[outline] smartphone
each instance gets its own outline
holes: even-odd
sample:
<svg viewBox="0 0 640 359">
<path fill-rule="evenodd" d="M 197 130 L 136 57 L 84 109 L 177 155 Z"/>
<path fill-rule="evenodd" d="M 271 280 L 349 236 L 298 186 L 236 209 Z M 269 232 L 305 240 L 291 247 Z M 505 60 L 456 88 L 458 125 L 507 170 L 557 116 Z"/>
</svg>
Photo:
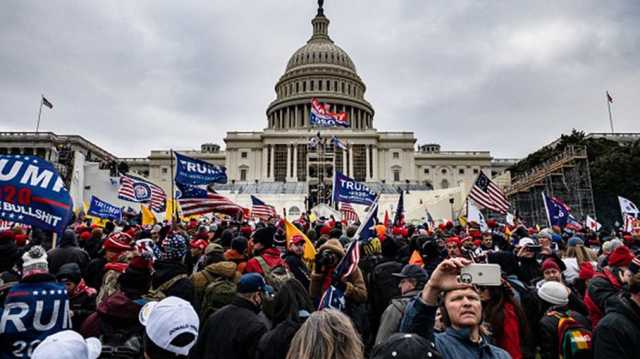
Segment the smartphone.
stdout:
<svg viewBox="0 0 640 359">
<path fill-rule="evenodd" d="M 473 263 L 461 269 L 461 272 L 458 280 L 463 283 L 484 286 L 501 286 L 501 269 L 499 264 L 491 264 Z"/>
</svg>

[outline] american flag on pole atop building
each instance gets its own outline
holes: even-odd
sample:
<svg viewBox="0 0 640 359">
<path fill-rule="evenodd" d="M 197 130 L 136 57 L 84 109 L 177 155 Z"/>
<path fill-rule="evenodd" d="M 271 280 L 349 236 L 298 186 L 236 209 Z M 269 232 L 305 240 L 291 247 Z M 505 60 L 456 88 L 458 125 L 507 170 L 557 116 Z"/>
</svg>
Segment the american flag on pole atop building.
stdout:
<svg viewBox="0 0 640 359">
<path fill-rule="evenodd" d="M 468 196 L 473 199 L 477 204 L 485 208 L 501 213 L 506 214 L 510 206 L 510 205 L 506 197 L 500 188 L 496 185 L 482 172 L 480 172 Z"/>
<path fill-rule="evenodd" d="M 151 209 L 157 212 L 161 212 L 165 210 L 166 194 L 162 188 L 144 179 L 129 175 L 122 175 L 120 178 L 118 194 L 118 198 L 128 201 L 140 203 L 148 203 Z"/>
<path fill-rule="evenodd" d="M 264 202 L 251 194 L 252 208 L 252 213 L 254 217 L 260 218 L 260 220 L 265 221 L 272 217 L 276 217 L 276 211 L 274 207 L 270 205 L 268 205 Z"/>
<path fill-rule="evenodd" d="M 342 219 L 348 223 L 351 222 L 356 222 L 360 219 L 359 218 L 357 213 L 351 205 L 350 203 L 342 202 L 341 203 L 340 211 L 342 215 Z"/>
</svg>

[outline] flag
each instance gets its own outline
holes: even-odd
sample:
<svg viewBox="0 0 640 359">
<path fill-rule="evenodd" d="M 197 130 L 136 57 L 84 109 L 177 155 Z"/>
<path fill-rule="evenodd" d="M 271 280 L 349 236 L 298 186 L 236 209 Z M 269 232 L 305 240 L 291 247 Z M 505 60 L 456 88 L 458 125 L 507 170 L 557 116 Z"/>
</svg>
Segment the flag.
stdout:
<svg viewBox="0 0 640 359">
<path fill-rule="evenodd" d="M 607 99 L 609 103 L 613 103 L 614 101 L 614 100 L 611 95 L 610 95 L 608 91 L 606 91 L 606 93 Z"/>
<path fill-rule="evenodd" d="M 390 220 L 387 209 L 385 211 L 384 221 L 383 223 L 386 228 L 389 228 L 390 226 Z"/>
<path fill-rule="evenodd" d="M 354 237 L 358 240 L 362 241 L 366 241 L 372 238 L 376 237 L 375 227 L 377 223 L 377 214 L 379 206 L 377 200 L 369 209 L 364 220 L 360 225 Z"/>
<path fill-rule="evenodd" d="M 153 225 L 157 223 L 157 220 L 155 216 L 151 210 L 146 206 L 142 204 L 140 205 L 141 209 L 142 225 Z"/>
<path fill-rule="evenodd" d="M 376 201 L 377 194 L 371 190 L 368 186 L 363 183 L 359 182 L 352 178 L 345 175 L 339 171 L 335 171 L 333 182 L 333 201 L 337 203 L 338 202 L 355 203 L 365 205 L 370 205 Z"/>
<path fill-rule="evenodd" d="M 285 228 L 285 232 L 287 247 L 291 241 L 294 236 L 299 235 L 303 237 L 305 241 L 304 251 L 303 256 L 304 260 L 309 261 L 314 261 L 316 256 L 316 250 L 313 244 L 305 234 L 299 229 L 285 218 L 284 220 Z"/>
<path fill-rule="evenodd" d="M 480 172 L 469 194 L 470 197 L 479 205 L 497 212 L 506 213 L 510 205 L 506 197 L 499 187 L 494 184 L 483 172 Z"/>
<path fill-rule="evenodd" d="M 118 220 L 122 220 L 122 209 L 109 203 L 102 200 L 95 196 L 92 196 L 89 208 L 87 214 L 91 216 L 96 217 L 103 219 Z"/>
<path fill-rule="evenodd" d="M 418 250 L 414 250 L 409 260 L 409 264 L 417 265 L 422 267 L 424 264 L 424 262 L 420 253 Z"/>
<path fill-rule="evenodd" d="M 309 149 L 314 149 L 320 144 L 321 140 L 320 132 L 319 131 L 316 135 L 310 138 L 307 147 Z"/>
<path fill-rule="evenodd" d="M 347 144 L 339 139 L 334 135 L 331 139 L 331 143 L 335 146 L 333 147 L 339 148 L 343 150 L 347 150 Z"/>
<path fill-rule="evenodd" d="M 426 211 L 426 221 L 429 230 L 434 230 L 435 228 L 435 223 L 432 216 L 428 210 L 429 209 L 425 209 Z"/>
<path fill-rule="evenodd" d="M 507 224 L 512 226 L 515 225 L 515 218 L 513 214 L 509 213 L 507 213 L 506 216 L 505 221 Z"/>
<path fill-rule="evenodd" d="M 545 193 L 542 193 L 543 201 L 545 208 L 549 225 L 550 226 L 555 226 L 564 227 L 567 223 L 568 219 L 570 215 L 569 208 L 562 202 L 558 201 L 558 199 L 547 196 Z"/>
<path fill-rule="evenodd" d="M 42 104 L 50 109 L 54 108 L 53 107 L 53 104 L 43 96 L 42 97 Z"/>
<path fill-rule="evenodd" d="M 640 221 L 635 218 L 635 216 L 625 212 L 624 217 L 623 230 L 630 233 L 633 232 L 634 228 L 640 225 Z"/>
<path fill-rule="evenodd" d="M 618 196 L 620 206 L 623 216 L 626 214 L 631 214 L 637 217 L 640 212 L 640 211 L 636 205 L 632 202 L 624 197 Z"/>
<path fill-rule="evenodd" d="M 467 220 L 476 222 L 480 226 L 480 230 L 484 232 L 489 230 L 484 216 L 473 200 L 468 200 L 467 207 Z"/>
<path fill-rule="evenodd" d="M 357 214 L 351 204 L 347 203 L 341 203 L 341 206 L 340 211 L 342 215 L 342 219 L 348 223 L 351 222 L 357 222 L 359 219 Z"/>
<path fill-rule="evenodd" d="M 602 226 L 601 224 L 594 219 L 587 215 L 586 220 L 586 226 L 593 231 L 599 231 Z"/>
<path fill-rule="evenodd" d="M 251 194 L 252 208 L 252 212 L 253 216 L 260 218 L 261 221 L 267 221 L 271 217 L 276 217 L 276 211 L 274 207 L 265 203 L 256 197 Z"/>
<path fill-rule="evenodd" d="M 398 202 L 395 215 L 394 218 L 393 225 L 396 226 L 403 226 L 404 224 L 404 192 L 401 192 Z"/>
<path fill-rule="evenodd" d="M 118 192 L 118 198 L 128 201 L 140 203 L 149 203 L 151 208 L 156 212 L 160 212 L 165 210 L 166 195 L 164 190 L 160 187 L 144 179 L 129 175 L 122 175 L 120 178 L 120 186 Z"/>
<path fill-rule="evenodd" d="M 175 181 L 185 184 L 192 185 L 203 185 L 213 183 L 227 183 L 227 176 L 225 167 L 212 164 L 205 161 L 183 155 L 176 152 L 175 154 L 177 161 Z"/>
<path fill-rule="evenodd" d="M 213 212 L 222 213 L 233 216 L 243 213 L 243 207 L 233 202 L 227 198 L 219 194 L 203 188 L 188 185 L 180 183 L 176 183 L 181 193 L 178 203 L 182 209 L 182 215 L 186 217 L 194 215 L 209 213 Z"/>
<path fill-rule="evenodd" d="M 338 126 L 343 127 L 350 127 L 350 122 L 346 112 L 338 112 L 338 113 L 330 111 L 330 105 L 320 103 L 317 98 L 312 98 L 310 118 L 310 122 L 312 126 L 327 127 L 334 127 Z"/>
</svg>

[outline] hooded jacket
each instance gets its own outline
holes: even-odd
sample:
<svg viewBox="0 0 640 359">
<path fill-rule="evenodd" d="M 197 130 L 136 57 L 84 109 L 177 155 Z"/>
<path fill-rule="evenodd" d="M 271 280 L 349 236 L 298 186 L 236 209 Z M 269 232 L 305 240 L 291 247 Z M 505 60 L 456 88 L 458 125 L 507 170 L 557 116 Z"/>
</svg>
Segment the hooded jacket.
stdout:
<svg viewBox="0 0 640 359">
<path fill-rule="evenodd" d="M 152 276 L 151 283 L 152 289 L 156 289 L 166 282 L 179 275 L 188 275 L 188 270 L 182 263 L 170 260 L 158 260 L 154 262 L 154 267 L 155 271 Z M 195 291 L 193 283 L 189 277 L 186 277 L 179 280 L 166 290 L 163 292 L 167 296 L 175 296 L 183 299 L 195 306 Z"/>
<path fill-rule="evenodd" d="M 367 290 L 362 273 L 358 267 L 346 278 L 346 283 L 345 298 L 360 303 L 366 302 L 367 298 Z M 314 272 L 311 276 L 311 281 L 309 290 L 311 298 L 316 301 L 320 299 L 325 290 L 328 288 L 331 283 L 327 283 L 327 277 L 333 275 L 334 268 L 332 268 L 327 272 L 320 273 Z M 340 242 L 336 239 L 330 239 L 318 249 L 319 253 L 326 249 L 336 253 L 340 258 L 344 257 L 345 252 Z"/>
<path fill-rule="evenodd" d="M 637 351 L 640 346 L 640 306 L 632 300 L 628 294 L 624 294 L 611 300 L 605 316 L 599 323 L 594 333 L 593 345 L 594 349 L 594 358 L 604 358 L 629 359 L 638 357 Z"/>
<path fill-rule="evenodd" d="M 142 329 L 138 319 L 139 312 L 142 307 L 142 303 L 131 299 L 125 295 L 122 291 L 118 291 L 108 297 L 98 305 L 96 312 L 90 315 L 85 321 L 80 329 L 80 333 L 85 337 L 98 337 L 102 334 L 102 329 L 106 327 L 119 328 L 129 328 L 139 326 L 141 331 Z"/>
<path fill-rule="evenodd" d="M 78 246 L 76 235 L 71 229 L 64 232 L 64 233 L 60 241 L 59 247 L 50 250 L 47 257 L 49 268 L 49 272 L 55 274 L 62 265 L 73 262 L 78 264 L 83 274 L 86 273 L 87 267 L 89 265 L 90 259 L 89 254 Z"/>
<path fill-rule="evenodd" d="M 234 262 L 226 261 L 214 263 L 208 265 L 202 270 L 191 275 L 191 280 L 193 284 L 197 300 L 200 302 L 204 293 L 206 286 L 210 283 L 213 278 L 221 277 L 237 282 L 240 276 L 237 270 L 237 266 Z"/>
<path fill-rule="evenodd" d="M 230 249 L 226 251 L 225 250 L 224 256 L 227 261 L 231 261 L 237 264 L 237 268 L 236 270 L 241 274 L 244 274 L 245 272 L 246 267 L 247 263 L 247 257 L 234 249 Z"/>
<path fill-rule="evenodd" d="M 281 257 L 280 251 L 276 248 L 271 247 L 264 250 L 259 256 L 263 258 L 269 267 L 272 269 L 279 266 L 285 266 L 285 263 Z M 252 258 L 248 260 L 245 270 L 246 273 L 250 273 L 254 272 L 263 275 L 264 273 L 260 264 L 256 258 Z"/>
</svg>

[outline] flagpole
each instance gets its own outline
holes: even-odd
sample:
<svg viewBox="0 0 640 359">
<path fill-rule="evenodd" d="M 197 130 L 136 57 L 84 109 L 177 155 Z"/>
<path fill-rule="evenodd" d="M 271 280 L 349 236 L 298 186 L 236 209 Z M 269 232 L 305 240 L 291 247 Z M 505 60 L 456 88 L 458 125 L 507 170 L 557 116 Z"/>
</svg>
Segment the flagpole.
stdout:
<svg viewBox="0 0 640 359">
<path fill-rule="evenodd" d="M 607 90 L 606 94 L 606 98 L 608 110 L 609 119 L 610 121 L 611 131 L 612 135 L 614 132 L 614 128 L 612 118 L 611 105 L 610 96 Z"/>
<path fill-rule="evenodd" d="M 35 132 L 36 134 L 39 132 L 39 128 L 41 117 L 42 108 L 43 104 L 43 100 L 44 96 L 42 95 L 41 94 L 41 99 L 39 109 L 37 121 Z"/>
<path fill-rule="evenodd" d="M 175 196 L 174 181 L 175 183 L 174 172 L 174 156 L 173 151 L 174 150 L 170 149 L 170 154 L 171 184 L 171 188 L 172 210 L 172 217 L 171 222 L 174 223 L 176 217 L 178 216 L 176 215 L 177 209 Z"/>
</svg>

